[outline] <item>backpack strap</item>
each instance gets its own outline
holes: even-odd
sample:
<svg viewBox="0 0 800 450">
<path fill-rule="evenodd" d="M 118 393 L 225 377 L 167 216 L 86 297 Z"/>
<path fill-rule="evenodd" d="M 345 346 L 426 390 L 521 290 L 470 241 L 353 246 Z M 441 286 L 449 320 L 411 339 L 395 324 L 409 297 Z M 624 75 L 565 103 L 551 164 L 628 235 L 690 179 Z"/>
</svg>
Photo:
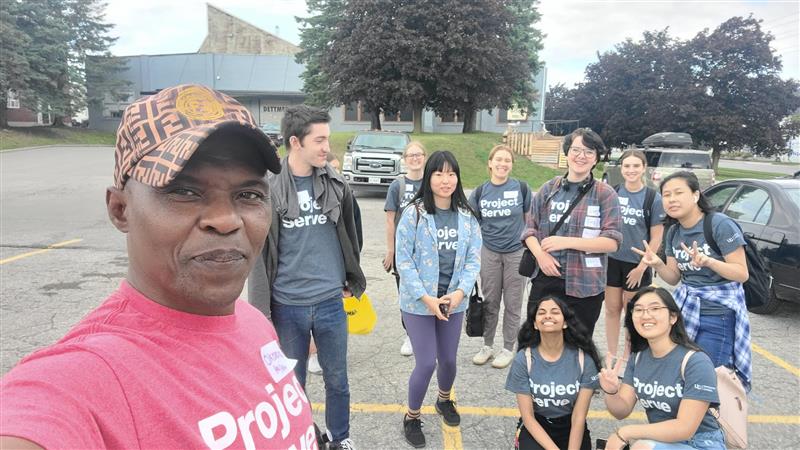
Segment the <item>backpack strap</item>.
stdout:
<svg viewBox="0 0 800 450">
<path fill-rule="evenodd" d="M 530 207 L 529 200 L 530 192 L 529 187 L 527 183 L 521 180 L 517 180 L 520 184 L 520 190 L 522 194 L 523 206 L 523 211 L 525 210 L 525 206 L 527 203 Z"/>
<path fill-rule="evenodd" d="M 703 222 L 703 229 L 704 237 L 709 246 L 714 250 L 717 254 L 722 255 L 722 253 L 714 238 L 713 234 L 712 225 L 712 220 L 714 213 L 706 213 Z"/>
<path fill-rule="evenodd" d="M 398 201 L 398 205 L 399 207 L 402 203 L 404 198 L 405 192 L 405 187 L 406 183 L 404 174 L 397 175 L 397 179 L 399 182 Z"/>
<path fill-rule="evenodd" d="M 532 367 L 532 360 L 531 347 L 526 347 L 525 352 L 526 361 L 527 365 L 530 390 L 531 390 L 531 398 L 534 398 L 531 384 L 530 379 Z"/>
<path fill-rule="evenodd" d="M 480 208 L 480 201 L 482 193 L 483 187 L 486 183 L 486 182 L 476 187 L 475 191 L 475 195 L 476 203 L 478 207 L 475 212 L 477 214 L 477 218 L 480 222 L 482 219 L 482 214 Z"/>
<path fill-rule="evenodd" d="M 693 350 L 689 350 L 685 355 L 682 361 L 680 371 L 681 378 L 685 383 L 685 378 L 684 374 L 685 372 L 685 368 L 691 356 L 695 353 L 697 353 Z"/>
<path fill-rule="evenodd" d="M 579 348 L 578 351 L 578 359 L 580 371 L 580 376 L 582 377 L 584 369 L 584 364 L 585 356 L 583 350 Z"/>
<path fill-rule="evenodd" d="M 644 209 L 643 213 L 646 227 L 647 238 L 649 242 L 650 236 L 650 228 L 652 224 L 651 219 L 651 212 L 653 204 L 655 200 L 656 192 L 655 190 L 649 187 L 645 187 L 646 193 L 644 203 Z"/>
</svg>

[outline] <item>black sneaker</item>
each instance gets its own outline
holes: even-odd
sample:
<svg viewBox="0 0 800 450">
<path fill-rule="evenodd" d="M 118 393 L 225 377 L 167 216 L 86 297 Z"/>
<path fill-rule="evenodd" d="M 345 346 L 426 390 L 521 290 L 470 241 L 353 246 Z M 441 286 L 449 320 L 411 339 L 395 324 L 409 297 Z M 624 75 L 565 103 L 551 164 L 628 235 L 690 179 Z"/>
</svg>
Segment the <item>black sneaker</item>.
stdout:
<svg viewBox="0 0 800 450">
<path fill-rule="evenodd" d="M 426 442 L 425 437 L 422 431 L 422 422 L 420 418 L 410 419 L 404 416 L 403 425 L 403 430 L 406 441 L 415 448 L 422 448 L 426 446 Z"/>
<path fill-rule="evenodd" d="M 437 400 L 435 404 L 435 409 L 438 414 L 442 415 L 443 420 L 447 425 L 452 426 L 460 426 L 460 416 L 455 407 L 455 403 L 451 400 Z"/>
</svg>

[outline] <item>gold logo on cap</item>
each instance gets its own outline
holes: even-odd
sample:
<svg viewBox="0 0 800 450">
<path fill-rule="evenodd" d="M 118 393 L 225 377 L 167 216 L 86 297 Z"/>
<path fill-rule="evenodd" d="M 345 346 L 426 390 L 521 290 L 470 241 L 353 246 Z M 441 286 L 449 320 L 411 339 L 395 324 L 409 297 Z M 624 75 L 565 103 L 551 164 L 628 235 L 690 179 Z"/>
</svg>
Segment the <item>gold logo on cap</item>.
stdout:
<svg viewBox="0 0 800 450">
<path fill-rule="evenodd" d="M 197 120 L 213 120 L 222 117 L 224 113 L 222 104 L 208 90 L 198 87 L 191 87 L 180 92 L 177 97 L 176 104 L 176 109 L 190 119 Z"/>
</svg>

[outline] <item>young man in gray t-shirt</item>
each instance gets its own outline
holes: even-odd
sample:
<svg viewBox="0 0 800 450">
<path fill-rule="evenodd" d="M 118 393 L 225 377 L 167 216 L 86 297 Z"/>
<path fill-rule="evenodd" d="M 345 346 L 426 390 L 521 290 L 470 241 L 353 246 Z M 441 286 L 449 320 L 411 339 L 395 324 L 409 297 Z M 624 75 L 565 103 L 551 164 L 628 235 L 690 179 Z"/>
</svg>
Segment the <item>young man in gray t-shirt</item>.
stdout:
<svg viewBox="0 0 800 450">
<path fill-rule="evenodd" d="M 282 130 L 289 153 L 282 161 L 282 172 L 268 179 L 274 211 L 273 222 L 261 259 L 256 264 L 249 281 L 249 299 L 258 308 L 271 316 L 283 351 L 290 360 L 296 360 L 295 373 L 301 384 L 305 387 L 310 337 L 313 332 L 326 391 L 325 411 L 329 448 L 353 449 L 354 445 L 349 436 L 350 397 L 347 370 L 347 319 L 342 300 L 343 296 L 361 296 L 367 283 L 359 266 L 359 246 L 353 212 L 353 196 L 349 186 L 325 160 L 330 150 L 330 117 L 325 111 L 303 105 L 286 109 L 282 124 Z"/>
</svg>

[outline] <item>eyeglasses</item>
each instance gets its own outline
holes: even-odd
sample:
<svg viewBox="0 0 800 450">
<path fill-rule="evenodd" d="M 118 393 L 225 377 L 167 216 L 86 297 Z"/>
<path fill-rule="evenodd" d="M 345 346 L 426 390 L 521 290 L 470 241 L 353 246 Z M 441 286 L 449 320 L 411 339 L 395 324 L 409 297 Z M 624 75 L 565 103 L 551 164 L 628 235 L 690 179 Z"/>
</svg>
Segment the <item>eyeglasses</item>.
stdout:
<svg viewBox="0 0 800 450">
<path fill-rule="evenodd" d="M 652 307 L 643 308 L 635 307 L 632 311 L 633 316 L 638 317 L 644 316 L 645 311 L 651 317 L 658 312 L 663 309 L 667 309 L 667 306 L 650 306 Z"/>
<path fill-rule="evenodd" d="M 412 154 L 407 154 L 406 153 L 405 158 L 409 159 L 413 159 L 424 158 L 425 154 L 423 153 L 414 153 Z"/>
<path fill-rule="evenodd" d="M 573 156 L 578 156 L 582 154 L 586 157 L 594 157 L 598 154 L 595 150 L 587 148 L 571 147 L 570 146 L 569 151 Z"/>
</svg>

